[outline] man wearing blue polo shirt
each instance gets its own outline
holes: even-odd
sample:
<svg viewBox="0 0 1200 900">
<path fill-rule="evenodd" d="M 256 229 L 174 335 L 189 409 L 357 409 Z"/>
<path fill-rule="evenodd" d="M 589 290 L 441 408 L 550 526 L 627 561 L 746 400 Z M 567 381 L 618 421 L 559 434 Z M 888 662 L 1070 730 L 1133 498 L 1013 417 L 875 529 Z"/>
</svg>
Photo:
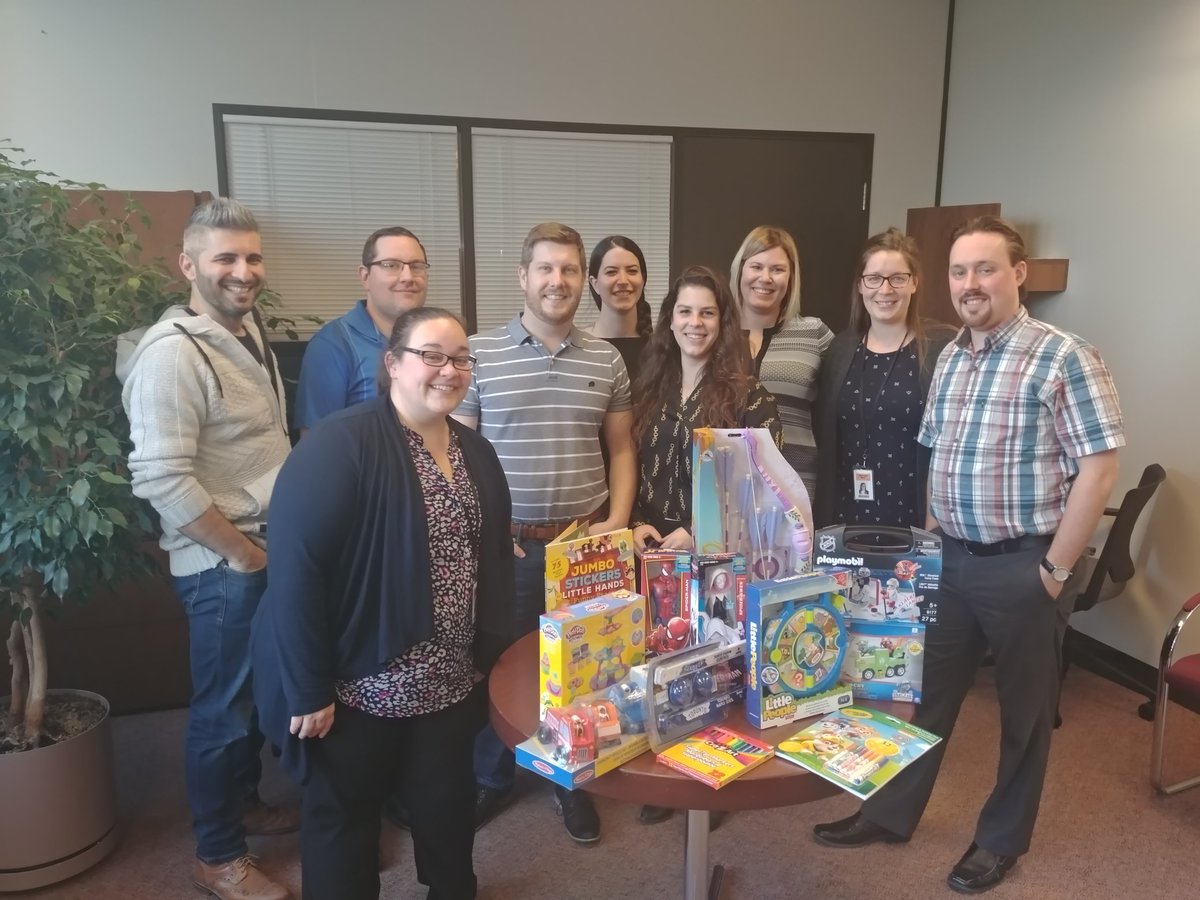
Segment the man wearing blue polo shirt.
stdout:
<svg viewBox="0 0 1200 900">
<path fill-rule="evenodd" d="M 301 434 L 331 413 L 376 396 L 376 379 L 381 359 L 395 321 L 402 313 L 425 304 L 429 266 L 423 245 L 410 230 L 394 226 L 377 230 L 366 241 L 358 274 L 366 295 L 348 313 L 324 325 L 309 342 L 303 358 L 293 419 Z"/>
<path fill-rule="evenodd" d="M 454 415 L 494 444 L 512 496 L 516 590 L 505 643 L 510 644 L 536 628 L 544 605 L 545 545 L 574 520 L 589 519 L 594 535 L 628 526 L 636 485 L 635 452 L 631 436 L 631 399 L 628 374 L 619 352 L 607 341 L 590 336 L 573 326 L 582 293 L 587 265 L 581 237 L 574 229 L 554 222 L 536 225 L 525 238 L 517 277 L 526 298 L 523 310 L 505 325 L 470 337 L 470 348 L 477 361 L 468 393 Z M 511 797 L 515 766 L 514 757 L 488 725 L 477 737 L 475 763 L 477 786 L 476 825 L 481 828 Z M 556 788 L 557 804 L 570 837 L 580 843 L 599 839 L 599 819 L 587 793 Z M 609 452 L 607 479 L 601 448 L 602 439 Z"/>
<path fill-rule="evenodd" d="M 1074 597 L 1074 569 L 1103 512 L 1117 475 L 1117 448 L 1124 445 L 1123 422 L 1115 387 L 1098 351 L 1080 338 L 1030 317 L 1020 301 L 1027 268 L 1024 240 L 1012 225 L 997 217 L 980 217 L 956 229 L 948 258 L 951 300 L 965 326 L 939 357 L 918 440 L 931 449 L 929 523 L 943 534 L 943 567 L 937 619 L 927 633 L 923 700 L 912 721 L 948 740 L 978 665 L 988 649 L 993 653 L 1001 735 L 997 781 L 979 816 L 973 841 L 948 877 L 950 889 L 975 894 L 995 887 L 1028 849 L 1041 798 L 1061 680 L 1061 645 Z M 828 846 L 855 847 L 881 841 L 902 844 L 912 835 L 929 800 L 946 745 L 944 740 L 846 819 L 815 826 L 815 839 Z"/>
</svg>

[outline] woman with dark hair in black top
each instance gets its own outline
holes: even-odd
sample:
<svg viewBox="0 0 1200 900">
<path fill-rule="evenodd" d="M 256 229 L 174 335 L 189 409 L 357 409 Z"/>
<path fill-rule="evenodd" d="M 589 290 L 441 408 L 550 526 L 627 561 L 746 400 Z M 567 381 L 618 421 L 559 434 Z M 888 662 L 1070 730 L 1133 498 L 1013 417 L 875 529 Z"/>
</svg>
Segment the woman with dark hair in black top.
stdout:
<svg viewBox="0 0 1200 900">
<path fill-rule="evenodd" d="M 644 254 L 634 241 L 622 235 L 610 235 L 600 240 L 591 253 L 588 268 L 588 286 L 600 314 L 588 331 L 594 336 L 608 341 L 618 349 L 627 368 L 631 384 L 636 382 L 642 355 L 653 329 L 651 308 L 645 297 L 647 272 Z"/>
</svg>

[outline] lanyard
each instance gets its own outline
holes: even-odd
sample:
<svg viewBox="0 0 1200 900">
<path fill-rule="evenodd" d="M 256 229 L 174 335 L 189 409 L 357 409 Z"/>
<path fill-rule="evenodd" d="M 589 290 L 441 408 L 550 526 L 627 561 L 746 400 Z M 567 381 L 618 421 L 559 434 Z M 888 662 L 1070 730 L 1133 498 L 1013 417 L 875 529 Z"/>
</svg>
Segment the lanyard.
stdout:
<svg viewBox="0 0 1200 900">
<path fill-rule="evenodd" d="M 865 335 L 856 348 L 855 355 L 860 362 L 859 381 L 859 414 L 861 438 L 864 442 L 861 448 L 861 468 L 867 468 L 867 450 L 869 446 L 869 434 L 867 429 L 865 380 L 866 362 Z M 872 411 L 877 406 L 887 385 L 894 371 L 895 366 L 907 341 L 908 333 L 906 332 L 901 344 L 893 354 L 886 373 L 875 396 L 870 404 Z"/>
</svg>

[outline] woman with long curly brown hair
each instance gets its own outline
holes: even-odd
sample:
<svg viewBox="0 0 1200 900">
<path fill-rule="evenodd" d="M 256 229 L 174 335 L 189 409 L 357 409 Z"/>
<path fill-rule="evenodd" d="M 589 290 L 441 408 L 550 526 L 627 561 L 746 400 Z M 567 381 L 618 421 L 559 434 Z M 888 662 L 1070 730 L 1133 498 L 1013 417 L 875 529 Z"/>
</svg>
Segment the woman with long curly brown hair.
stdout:
<svg viewBox="0 0 1200 900">
<path fill-rule="evenodd" d="M 778 446 L 783 436 L 774 398 L 760 384 L 752 372 L 752 364 L 731 293 L 722 278 L 705 267 L 690 267 L 675 281 L 662 304 L 635 389 L 633 438 L 638 449 L 640 480 L 633 518 L 635 544 L 640 551 L 649 544 L 670 549 L 691 549 L 692 431 L 700 427 L 767 427 Z"/>
</svg>

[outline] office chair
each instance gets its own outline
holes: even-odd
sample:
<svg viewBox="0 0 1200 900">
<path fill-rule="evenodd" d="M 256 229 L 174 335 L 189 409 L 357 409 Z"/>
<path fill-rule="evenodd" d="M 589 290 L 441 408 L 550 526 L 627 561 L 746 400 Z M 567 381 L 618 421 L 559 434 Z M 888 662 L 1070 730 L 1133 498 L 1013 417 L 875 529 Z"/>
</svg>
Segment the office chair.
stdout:
<svg viewBox="0 0 1200 900">
<path fill-rule="evenodd" d="M 1076 612 L 1090 609 L 1100 602 L 1111 599 L 1121 593 L 1135 571 L 1130 545 L 1132 533 L 1140 514 L 1165 478 L 1165 470 L 1159 464 L 1150 464 L 1144 470 L 1138 485 L 1126 493 L 1119 508 L 1106 508 L 1103 515 L 1115 517 L 1104 545 L 1097 556 L 1084 558 L 1086 584 L 1077 597 L 1074 607 Z"/>
<path fill-rule="evenodd" d="M 1081 563 L 1083 570 L 1081 582 L 1084 586 L 1076 597 L 1073 608 L 1075 612 L 1087 610 L 1120 594 L 1136 571 L 1131 552 L 1131 537 L 1139 517 L 1165 477 L 1165 471 L 1161 465 L 1151 464 L 1144 469 L 1138 485 L 1126 492 L 1118 508 L 1105 508 L 1104 515 L 1113 517 L 1113 522 L 1103 546 L 1097 554 L 1084 557 Z M 1146 719 L 1151 718 L 1154 699 L 1147 686 L 1136 682 L 1122 671 L 1099 656 L 1092 656 L 1088 667 L 1112 681 L 1148 697 L 1148 702 L 1139 709 L 1139 714 Z M 1063 641 L 1063 679 L 1071 663 L 1071 641 Z"/>
<path fill-rule="evenodd" d="M 1200 784 L 1200 774 L 1168 785 L 1163 782 L 1163 762 L 1168 701 L 1172 700 L 1193 712 L 1200 713 L 1200 653 L 1175 658 L 1175 648 L 1182 629 L 1200 606 L 1200 594 L 1196 594 L 1183 604 L 1164 640 L 1161 651 L 1158 672 L 1151 760 L 1151 783 L 1161 794 L 1170 795 Z"/>
</svg>

